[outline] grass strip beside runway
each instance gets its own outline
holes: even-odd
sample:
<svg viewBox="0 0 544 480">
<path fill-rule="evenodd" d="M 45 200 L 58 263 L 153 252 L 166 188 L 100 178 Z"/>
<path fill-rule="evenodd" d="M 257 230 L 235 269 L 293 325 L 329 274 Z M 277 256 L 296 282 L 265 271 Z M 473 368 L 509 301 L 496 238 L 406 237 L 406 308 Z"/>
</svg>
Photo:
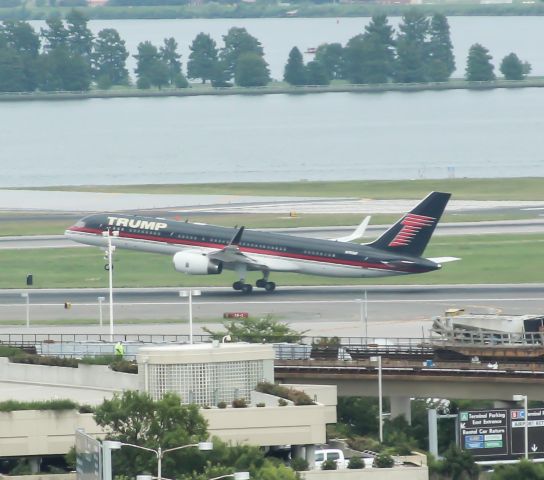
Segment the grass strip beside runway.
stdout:
<svg viewBox="0 0 544 480">
<path fill-rule="evenodd" d="M 165 194 L 184 194 L 237 195 L 333 197 L 348 197 L 382 199 L 420 199 L 431 191 L 440 191 L 451 192 L 455 200 L 544 200 L 544 178 L 491 178 L 485 179 L 460 178 L 456 179 L 381 180 L 355 181 L 319 181 L 273 182 L 218 183 L 206 184 L 137 185 L 37 187 L 33 190 L 79 191 L 127 193 Z"/>
<path fill-rule="evenodd" d="M 501 283 L 539 283 L 543 280 L 542 259 L 544 248 L 544 237 L 540 234 L 520 235 L 494 235 L 446 237 L 435 237 L 425 253 L 425 257 L 461 256 L 461 261 L 446 264 L 441 271 L 425 274 L 372 279 L 342 279 L 291 274 L 272 274 L 271 279 L 279 285 L 407 284 L 462 284 Z M 0 288 L 26 288 L 26 275 L 32 273 L 34 277 L 34 288 L 107 287 L 108 277 L 104 267 L 103 252 L 97 248 L 80 249 L 69 248 L 61 249 L 0 250 L 0 264 L 2 271 L 0 278 Z M 237 279 L 233 272 L 225 272 L 221 275 L 191 276 L 178 273 L 173 269 L 172 256 L 118 250 L 115 254 L 114 287 L 205 286 L 227 286 Z M 251 272 L 246 280 L 253 282 L 260 276 L 258 272 Z"/>
</svg>

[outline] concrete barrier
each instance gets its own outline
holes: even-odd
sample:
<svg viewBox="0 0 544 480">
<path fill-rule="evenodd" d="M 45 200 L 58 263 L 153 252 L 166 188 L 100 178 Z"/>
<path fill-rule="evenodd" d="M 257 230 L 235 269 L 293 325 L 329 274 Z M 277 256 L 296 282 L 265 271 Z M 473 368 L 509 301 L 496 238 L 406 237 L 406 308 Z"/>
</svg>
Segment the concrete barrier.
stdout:
<svg viewBox="0 0 544 480">
<path fill-rule="evenodd" d="M 300 475 L 303 480 L 429 480 L 428 467 L 396 467 L 394 468 L 372 468 L 356 470 L 333 470 L 325 471 L 319 470 L 300 472 Z"/>
</svg>

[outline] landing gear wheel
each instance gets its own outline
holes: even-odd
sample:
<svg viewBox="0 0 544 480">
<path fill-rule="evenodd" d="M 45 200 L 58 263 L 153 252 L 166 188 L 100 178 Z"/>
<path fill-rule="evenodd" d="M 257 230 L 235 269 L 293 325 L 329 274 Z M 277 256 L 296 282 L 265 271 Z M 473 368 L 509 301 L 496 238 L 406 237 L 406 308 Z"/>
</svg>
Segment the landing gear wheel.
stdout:
<svg viewBox="0 0 544 480">
<path fill-rule="evenodd" d="M 237 281 L 232 284 L 232 288 L 235 290 L 242 290 L 244 285 L 246 285 L 241 281 Z"/>
<path fill-rule="evenodd" d="M 264 286 L 264 287 L 267 292 L 271 292 L 275 290 L 276 286 L 277 285 L 273 282 L 266 282 Z"/>
<path fill-rule="evenodd" d="M 243 284 L 242 288 L 241 289 L 244 294 L 248 294 L 252 292 L 253 288 L 251 284 Z"/>
<path fill-rule="evenodd" d="M 256 287 L 261 288 L 266 288 L 266 285 L 267 283 L 265 279 L 258 279 L 256 282 Z"/>
</svg>

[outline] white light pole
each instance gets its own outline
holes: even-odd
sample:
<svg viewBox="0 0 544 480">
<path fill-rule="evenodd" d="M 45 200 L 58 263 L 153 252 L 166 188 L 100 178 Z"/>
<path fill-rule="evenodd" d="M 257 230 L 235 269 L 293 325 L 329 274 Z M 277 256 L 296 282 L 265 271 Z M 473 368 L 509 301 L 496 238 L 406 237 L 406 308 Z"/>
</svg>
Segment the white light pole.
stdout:
<svg viewBox="0 0 544 480">
<path fill-rule="evenodd" d="M 379 436 L 380 442 L 383 442 L 383 412 L 382 389 L 382 359 L 381 355 L 376 357 L 371 357 L 370 360 L 374 362 L 378 361 L 378 385 L 379 407 Z"/>
<path fill-rule="evenodd" d="M 202 451 L 209 451 L 213 449 L 213 442 L 201 442 L 194 444 L 190 444 L 163 450 L 160 446 L 156 450 L 138 445 L 115 441 L 104 441 L 103 446 L 110 450 L 115 449 L 119 449 L 123 446 L 127 446 L 155 453 L 158 462 L 157 473 L 157 479 L 162 480 L 162 458 L 166 453 L 183 449 L 190 447 L 196 447 Z M 109 479 L 104 476 L 104 480 L 111 480 L 111 475 Z M 111 471 L 111 457 L 110 459 L 110 473 Z"/>
<path fill-rule="evenodd" d="M 201 296 L 201 290 L 196 290 L 191 289 L 185 290 L 179 292 L 179 297 L 188 297 L 189 313 L 189 343 L 193 345 L 193 321 L 192 300 L 192 296 Z"/>
<path fill-rule="evenodd" d="M 355 300 L 359 303 L 359 309 L 361 329 L 361 333 L 362 337 L 368 339 L 368 321 L 367 298 L 367 292 L 368 291 L 364 290 L 364 295 L 363 299 L 359 299 Z"/>
<path fill-rule="evenodd" d="M 103 232 L 102 231 L 102 235 L 107 238 L 107 252 L 108 262 L 109 284 L 109 306 L 110 328 L 110 342 L 113 342 L 114 329 L 113 326 L 113 266 L 112 257 L 116 247 L 112 245 L 111 236 L 118 237 L 120 232 L 108 230 Z"/>
<path fill-rule="evenodd" d="M 524 402 L 524 451 L 525 458 L 527 461 L 529 457 L 528 454 L 528 449 L 529 451 L 528 444 L 528 399 L 527 395 L 517 394 L 513 394 L 513 400 L 517 402 L 522 401 Z"/>
<path fill-rule="evenodd" d="M 30 306 L 29 301 L 30 297 L 28 292 L 23 292 L 22 294 L 21 292 L 21 297 L 26 299 L 26 325 L 28 329 L 30 326 Z"/>
<path fill-rule="evenodd" d="M 99 305 L 99 323 L 101 328 L 103 325 L 103 319 L 102 306 L 102 302 L 105 301 L 105 297 L 101 296 L 99 297 L 97 297 Z"/>
</svg>

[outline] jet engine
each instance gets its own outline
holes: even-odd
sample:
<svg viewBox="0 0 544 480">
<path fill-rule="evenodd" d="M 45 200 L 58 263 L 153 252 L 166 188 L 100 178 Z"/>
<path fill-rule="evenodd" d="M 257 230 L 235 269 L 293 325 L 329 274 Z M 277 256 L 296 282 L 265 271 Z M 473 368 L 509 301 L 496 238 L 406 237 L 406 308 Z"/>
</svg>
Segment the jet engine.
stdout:
<svg viewBox="0 0 544 480">
<path fill-rule="evenodd" d="M 174 266 L 177 271 L 193 275 L 221 274 L 223 267 L 222 262 L 208 258 L 205 254 L 186 251 L 175 253 L 173 260 Z"/>
</svg>

